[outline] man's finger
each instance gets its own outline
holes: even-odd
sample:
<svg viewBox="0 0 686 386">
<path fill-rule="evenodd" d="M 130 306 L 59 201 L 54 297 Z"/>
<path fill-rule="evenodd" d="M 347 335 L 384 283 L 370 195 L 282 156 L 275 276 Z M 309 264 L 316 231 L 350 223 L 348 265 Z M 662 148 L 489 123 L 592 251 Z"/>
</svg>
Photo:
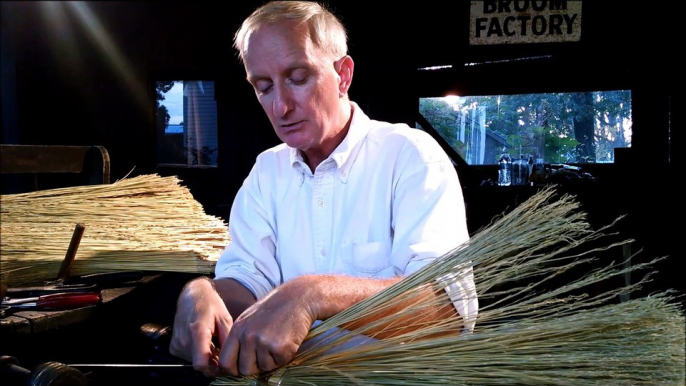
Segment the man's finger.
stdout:
<svg viewBox="0 0 686 386">
<path fill-rule="evenodd" d="M 283 366 L 291 362 L 293 359 L 297 351 L 299 346 L 290 344 L 292 345 L 289 347 L 285 347 L 281 350 L 275 351 L 271 351 L 271 356 L 274 362 L 275 368 Z"/>
<path fill-rule="evenodd" d="M 191 349 L 193 369 L 203 372 L 207 376 L 212 376 L 212 374 L 208 372 L 208 365 L 211 363 L 210 360 L 212 354 L 211 349 L 211 335 L 209 331 L 200 333 L 193 339 L 193 343 Z"/>
<path fill-rule="evenodd" d="M 257 356 L 256 349 L 255 345 L 251 342 L 243 342 L 241 349 L 238 356 L 238 368 L 241 375 L 250 375 L 257 374 L 259 371 L 257 364 Z"/>
<path fill-rule="evenodd" d="M 227 370 L 231 375 L 235 376 L 239 376 L 240 374 L 238 367 L 238 359 L 240 344 L 238 340 L 234 338 L 229 335 L 225 340 L 222 345 L 221 350 L 219 357 L 219 366 Z"/>
<path fill-rule="evenodd" d="M 275 369 L 280 366 L 278 366 L 272 354 L 266 346 L 261 346 L 257 351 L 257 366 L 260 372 L 267 372 Z"/>
<path fill-rule="evenodd" d="M 228 321 L 222 320 L 220 319 L 217 324 L 217 331 L 219 346 L 220 348 L 223 347 L 233 325 L 232 321 Z"/>
<path fill-rule="evenodd" d="M 178 331 L 181 329 L 174 329 L 173 332 L 172 338 L 169 345 L 169 350 L 170 354 L 188 361 L 192 363 L 192 353 L 188 351 L 188 346 L 182 343 L 184 339 Z"/>
</svg>

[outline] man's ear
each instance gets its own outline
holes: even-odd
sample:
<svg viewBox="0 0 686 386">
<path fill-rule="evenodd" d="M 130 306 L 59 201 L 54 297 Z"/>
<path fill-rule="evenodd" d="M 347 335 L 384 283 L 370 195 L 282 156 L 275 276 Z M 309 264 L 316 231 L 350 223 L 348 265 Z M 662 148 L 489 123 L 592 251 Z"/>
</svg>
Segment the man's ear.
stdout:
<svg viewBox="0 0 686 386">
<path fill-rule="evenodd" d="M 339 96 L 341 97 L 347 95 L 349 89 L 352 82 L 353 75 L 354 71 L 354 63 L 352 59 L 348 54 L 334 63 L 335 68 L 339 76 Z"/>
</svg>

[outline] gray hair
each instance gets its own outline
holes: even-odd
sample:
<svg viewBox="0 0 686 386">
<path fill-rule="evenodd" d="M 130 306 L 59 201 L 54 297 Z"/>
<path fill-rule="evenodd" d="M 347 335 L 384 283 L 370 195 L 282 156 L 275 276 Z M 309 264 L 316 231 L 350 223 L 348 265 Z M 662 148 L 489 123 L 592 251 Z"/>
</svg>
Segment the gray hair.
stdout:
<svg viewBox="0 0 686 386">
<path fill-rule="evenodd" d="M 310 1 L 271 1 L 255 10 L 249 17 L 245 19 L 240 28 L 235 34 L 233 46 L 238 50 L 240 60 L 244 63 L 246 52 L 246 42 L 252 32 L 257 30 L 263 25 L 272 24 L 284 20 L 294 20 L 299 24 L 303 23 L 307 24 L 311 40 L 316 47 L 335 58 L 339 58 L 347 55 L 347 33 L 341 21 L 328 9 L 324 5 Z"/>
</svg>

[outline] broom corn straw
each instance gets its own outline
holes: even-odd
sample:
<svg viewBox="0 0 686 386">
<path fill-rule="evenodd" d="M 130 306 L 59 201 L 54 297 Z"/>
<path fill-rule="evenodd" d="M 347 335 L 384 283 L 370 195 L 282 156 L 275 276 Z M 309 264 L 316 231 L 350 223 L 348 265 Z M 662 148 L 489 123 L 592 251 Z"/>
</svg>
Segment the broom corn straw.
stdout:
<svg viewBox="0 0 686 386">
<path fill-rule="evenodd" d="M 0 196 L 0 223 L 2 235 L 0 242 L 0 278 L 8 287 L 39 283 L 55 279 L 70 242 L 75 224 L 84 223 L 85 230 L 70 272 L 75 275 L 127 270 L 142 271 L 162 271 L 200 273 L 212 273 L 217 258 L 230 239 L 228 228 L 224 220 L 205 213 L 201 204 L 194 199 L 188 188 L 182 186 L 178 178 L 150 174 L 119 180 L 112 184 L 79 186 Z"/>
<path fill-rule="evenodd" d="M 324 321 L 310 331 L 301 349 L 290 363 L 269 373 L 256 376 L 214 378 L 212 385 L 600 385 L 685 385 L 684 312 L 675 293 L 670 290 L 618 303 L 618 296 L 631 293 L 650 280 L 650 273 L 636 283 L 611 287 L 599 293 L 590 290 L 628 272 L 650 269 L 661 257 L 645 263 L 625 264 L 621 262 L 599 267 L 598 254 L 633 241 L 618 239 L 612 229 L 621 218 L 597 230 L 591 228 L 573 195 L 557 195 L 553 185 L 541 189 L 529 199 L 472 236 L 469 241 L 388 288 Z M 463 322 L 456 314 L 437 323 L 429 323 L 415 316 L 434 307 L 452 302 L 443 289 L 449 284 L 460 280 L 469 267 L 473 268 L 478 296 L 481 306 L 473 332 L 461 333 Z M 404 305 L 402 310 L 363 326 L 356 322 L 382 312 L 384 308 Z M 388 338 L 374 339 L 373 329 L 379 326 L 397 331 Z M 427 289 L 437 293 L 435 304 L 419 300 Z M 409 318 L 418 321 L 410 330 L 398 323 Z M 364 343 L 350 344 L 354 338 L 361 338 Z"/>
<path fill-rule="evenodd" d="M 556 194 L 553 185 L 540 189 L 534 196 L 473 235 L 467 243 L 449 252 L 394 285 L 313 327 L 292 363 L 260 376 L 214 378 L 212 385 L 638 385 L 685 385 L 684 312 L 673 291 L 668 290 L 628 301 L 616 302 L 617 297 L 637 291 L 651 278 L 649 273 L 638 281 L 597 292 L 589 289 L 630 272 L 650 269 L 660 259 L 629 265 L 622 262 L 600 266 L 597 255 L 633 241 L 615 238 L 614 222 L 597 230 L 591 229 L 573 196 Z M 71 271 L 75 274 L 136 270 L 211 273 L 217 258 L 230 239 L 225 221 L 208 215 L 176 177 L 145 175 L 111 183 L 0 196 L 0 260 L 0 280 L 10 286 L 54 280 L 72 235 L 74 224 L 82 223 L 87 227 Z M 452 301 L 443 289 L 459 281 L 472 267 L 481 308 L 476 321 L 462 321 L 456 314 L 437 323 L 416 316 Z M 401 310 L 364 325 L 358 323 L 389 308 Z M 462 333 L 464 322 L 476 322 L 473 332 Z M 425 291 L 437 293 L 434 302 L 426 302 Z M 380 325 L 389 337 L 374 339 Z M 364 343 L 350 344 L 361 337 Z"/>
</svg>

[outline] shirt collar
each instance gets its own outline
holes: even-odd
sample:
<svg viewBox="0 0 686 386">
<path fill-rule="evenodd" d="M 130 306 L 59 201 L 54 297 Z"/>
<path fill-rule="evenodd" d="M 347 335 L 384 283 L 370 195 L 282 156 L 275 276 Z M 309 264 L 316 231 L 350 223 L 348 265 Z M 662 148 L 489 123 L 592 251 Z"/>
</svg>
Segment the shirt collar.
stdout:
<svg viewBox="0 0 686 386">
<path fill-rule="evenodd" d="M 351 101 L 352 115 L 351 123 L 347 134 L 343 141 L 337 147 L 327 159 L 331 159 L 337 164 L 339 177 L 343 183 L 347 182 L 349 172 L 353 164 L 359 150 L 359 144 L 366 136 L 369 131 L 369 118 L 359 107 L 355 102 Z M 307 170 L 303 159 L 298 149 L 289 147 L 290 151 L 290 159 L 291 165 L 302 173 Z"/>
</svg>

